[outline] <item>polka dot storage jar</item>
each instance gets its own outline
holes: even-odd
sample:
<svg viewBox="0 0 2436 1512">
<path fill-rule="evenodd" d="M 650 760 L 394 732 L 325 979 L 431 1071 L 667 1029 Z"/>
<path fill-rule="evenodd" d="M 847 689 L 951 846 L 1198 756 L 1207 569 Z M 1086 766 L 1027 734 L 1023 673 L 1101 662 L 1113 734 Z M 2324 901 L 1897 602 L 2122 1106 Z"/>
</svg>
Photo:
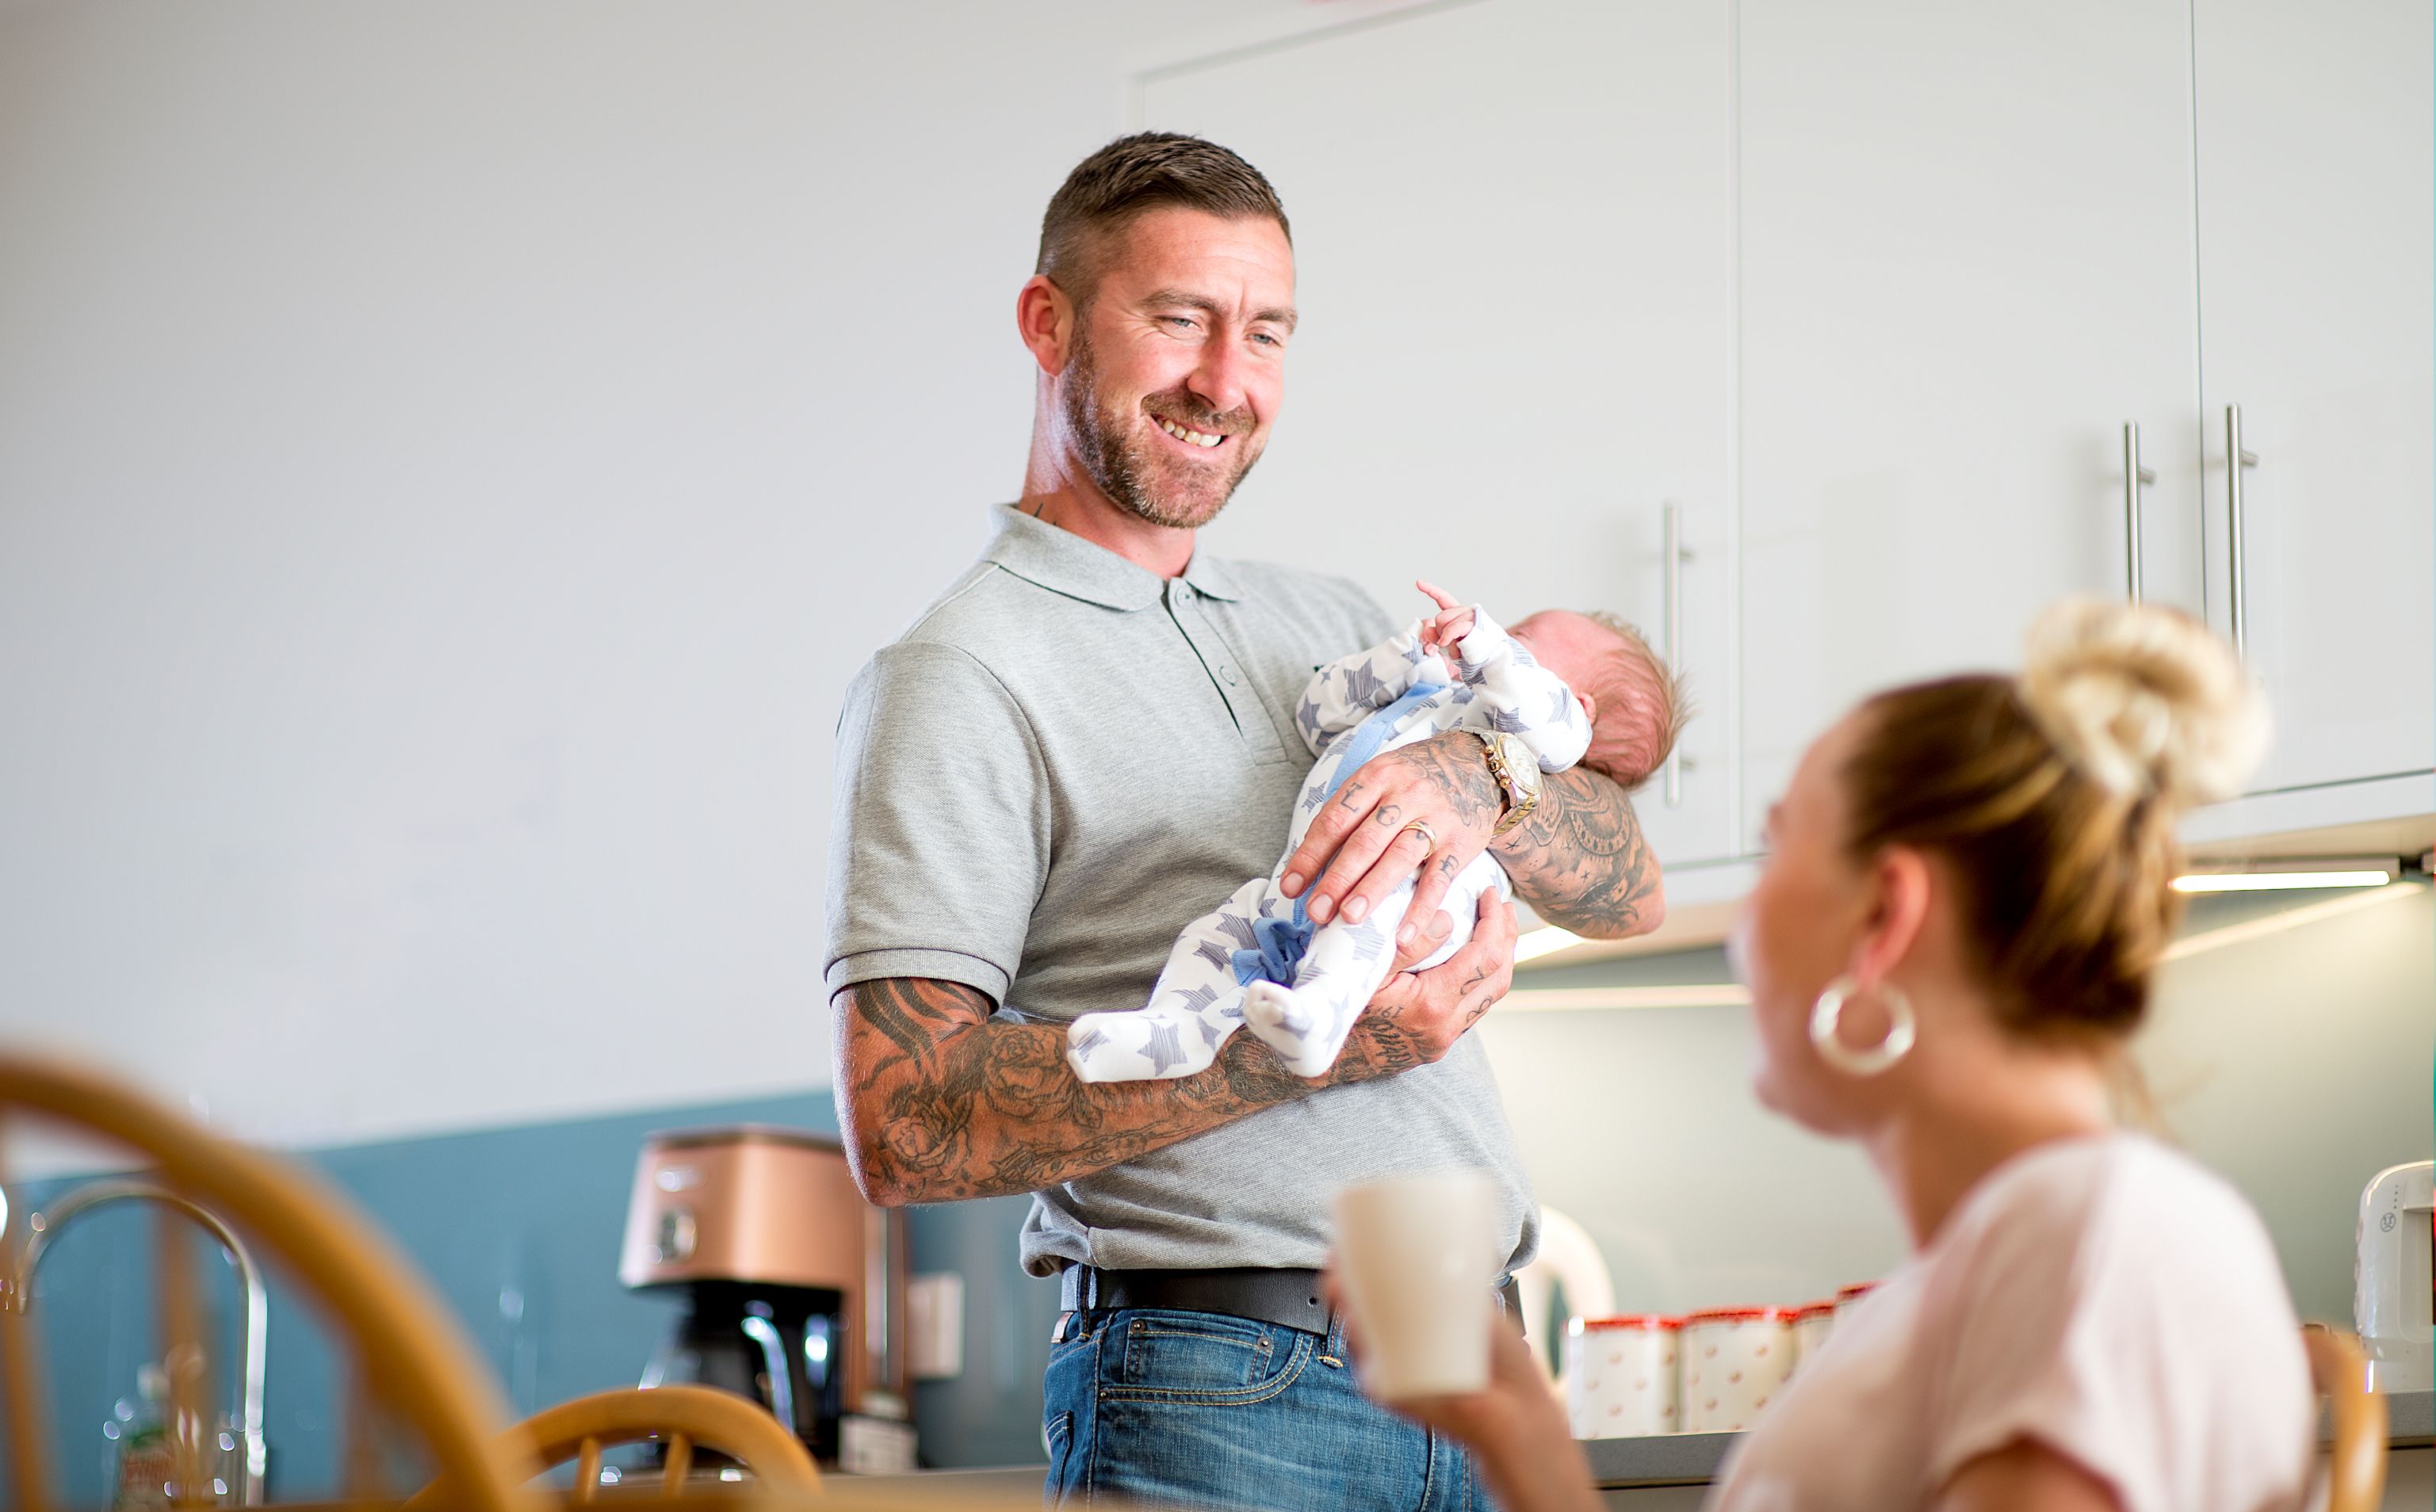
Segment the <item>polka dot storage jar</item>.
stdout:
<svg viewBox="0 0 2436 1512">
<path fill-rule="evenodd" d="M 1790 1322 L 1792 1308 L 1721 1308 L 1694 1313 L 1681 1321 L 1680 1420 L 1684 1432 L 1734 1432 L 1748 1429 L 1790 1376 L 1795 1353 Z"/>
<path fill-rule="evenodd" d="M 1804 1305 L 1792 1311 L 1789 1321 L 1794 1339 L 1794 1349 L 1797 1368 L 1812 1360 L 1825 1345 L 1834 1326 L 1837 1310 L 1835 1301 L 1822 1300 Z"/>
<path fill-rule="evenodd" d="M 1568 1407 L 1573 1432 L 1578 1439 L 1626 1437 L 1672 1433 L 1679 1429 L 1678 1359 L 1680 1319 L 1652 1313 L 1592 1319 L 1574 1318 L 1565 1346 Z"/>
<path fill-rule="evenodd" d="M 1839 1288 L 1833 1305 L 1838 1316 L 1843 1316 L 1858 1306 L 1880 1283 L 1874 1280 L 1848 1284 Z"/>
</svg>

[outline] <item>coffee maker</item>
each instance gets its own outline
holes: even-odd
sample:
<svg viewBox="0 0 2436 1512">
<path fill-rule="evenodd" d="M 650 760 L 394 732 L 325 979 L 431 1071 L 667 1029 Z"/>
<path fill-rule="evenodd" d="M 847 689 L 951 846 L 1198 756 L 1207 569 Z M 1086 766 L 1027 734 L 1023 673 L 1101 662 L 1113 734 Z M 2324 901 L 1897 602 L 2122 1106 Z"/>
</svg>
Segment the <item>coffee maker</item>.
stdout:
<svg viewBox="0 0 2436 1512">
<path fill-rule="evenodd" d="M 861 1439 L 908 1440 L 903 1306 L 906 1257 L 904 1217 L 863 1203 L 837 1140 L 797 1130 L 745 1124 L 656 1133 L 644 1142 L 633 1186 L 618 1274 L 628 1288 L 678 1293 L 685 1303 L 670 1336 L 644 1372 L 642 1385 L 687 1382 L 724 1389 L 768 1407 L 825 1464 L 857 1457 L 853 1421 L 884 1431 Z"/>
</svg>

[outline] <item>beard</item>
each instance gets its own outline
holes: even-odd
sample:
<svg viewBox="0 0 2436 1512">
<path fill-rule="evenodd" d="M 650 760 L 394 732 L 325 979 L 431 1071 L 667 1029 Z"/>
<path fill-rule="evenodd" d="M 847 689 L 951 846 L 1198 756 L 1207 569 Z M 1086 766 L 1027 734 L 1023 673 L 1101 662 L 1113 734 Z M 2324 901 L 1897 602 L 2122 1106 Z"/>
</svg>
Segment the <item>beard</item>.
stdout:
<svg viewBox="0 0 2436 1512">
<path fill-rule="evenodd" d="M 1075 348 L 1060 379 L 1063 407 L 1082 464 L 1103 495 L 1123 511 L 1160 528 L 1192 530 L 1205 525 L 1219 513 L 1261 454 L 1252 438 L 1255 417 L 1247 408 L 1220 412 L 1181 386 L 1151 396 L 1130 408 L 1102 394 L 1093 350 L 1088 337 L 1078 333 Z M 1228 467 L 1193 464 L 1138 433 L 1154 413 L 1192 430 L 1226 436 L 1240 454 Z"/>
</svg>

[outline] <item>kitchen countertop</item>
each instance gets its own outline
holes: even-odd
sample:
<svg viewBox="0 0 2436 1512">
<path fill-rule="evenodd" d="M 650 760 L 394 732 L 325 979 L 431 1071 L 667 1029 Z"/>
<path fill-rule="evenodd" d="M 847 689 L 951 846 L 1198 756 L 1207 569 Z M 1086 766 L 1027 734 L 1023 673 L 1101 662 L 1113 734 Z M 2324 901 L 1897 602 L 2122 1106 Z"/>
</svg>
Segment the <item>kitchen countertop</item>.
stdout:
<svg viewBox="0 0 2436 1512">
<path fill-rule="evenodd" d="M 1731 1433 L 1672 1434 L 1583 1441 L 1582 1446 L 1598 1487 L 1610 1489 L 1706 1485 L 1713 1480 L 1727 1452 L 1743 1435 Z M 895 1496 L 926 1497 L 949 1488 L 985 1499 L 996 1495 L 1014 1500 L 1038 1496 L 1044 1469 L 1034 1466 L 985 1470 L 926 1471 L 905 1476 L 844 1477 L 830 1484 L 854 1486 L 861 1495 L 879 1502 Z M 2411 1392 L 2389 1396 L 2390 1443 L 2396 1448 L 2436 1445 L 2436 1392 Z"/>
<path fill-rule="evenodd" d="M 1742 1434 L 1731 1433 L 1669 1434 L 1584 1441 L 1582 1445 L 1596 1484 L 1603 1489 L 1699 1485 L 1713 1480 L 1721 1462 Z M 2436 1392 L 2411 1392 L 2389 1396 L 2390 1443 L 2396 1448 L 2436 1444 Z"/>
</svg>

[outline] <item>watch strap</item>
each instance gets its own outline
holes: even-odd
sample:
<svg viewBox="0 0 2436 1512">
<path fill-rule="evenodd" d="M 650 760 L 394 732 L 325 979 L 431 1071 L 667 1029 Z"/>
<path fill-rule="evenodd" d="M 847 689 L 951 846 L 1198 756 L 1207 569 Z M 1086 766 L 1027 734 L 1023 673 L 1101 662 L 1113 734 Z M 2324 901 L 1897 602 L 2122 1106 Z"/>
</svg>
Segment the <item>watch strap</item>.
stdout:
<svg viewBox="0 0 2436 1512">
<path fill-rule="evenodd" d="M 1515 776 L 1510 759 L 1519 741 L 1509 744 L 1510 738 L 1497 732 L 1473 730 L 1483 744 L 1485 760 L 1501 791 L 1505 809 L 1491 833 L 1491 840 L 1503 837 L 1520 825 L 1536 807 L 1539 795 L 1536 791 L 1525 788 Z"/>
</svg>

